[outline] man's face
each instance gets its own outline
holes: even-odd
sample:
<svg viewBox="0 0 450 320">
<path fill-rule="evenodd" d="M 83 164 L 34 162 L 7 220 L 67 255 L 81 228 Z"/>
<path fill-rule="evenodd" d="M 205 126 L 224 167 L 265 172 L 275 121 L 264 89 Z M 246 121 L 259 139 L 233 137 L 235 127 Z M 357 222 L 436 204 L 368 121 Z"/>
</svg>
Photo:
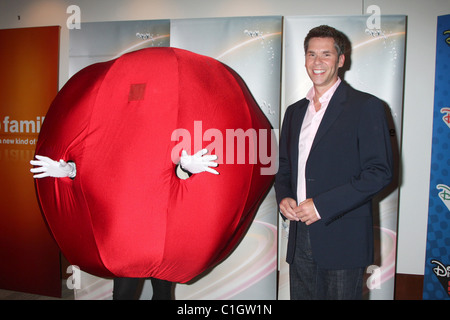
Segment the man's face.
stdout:
<svg viewBox="0 0 450 320">
<path fill-rule="evenodd" d="M 343 54 L 339 56 L 335 47 L 333 38 L 311 38 L 306 53 L 305 62 L 305 66 L 308 74 L 313 83 L 316 90 L 319 90 L 323 93 L 334 84 L 338 76 L 338 69 L 343 66 L 345 58 Z"/>
</svg>

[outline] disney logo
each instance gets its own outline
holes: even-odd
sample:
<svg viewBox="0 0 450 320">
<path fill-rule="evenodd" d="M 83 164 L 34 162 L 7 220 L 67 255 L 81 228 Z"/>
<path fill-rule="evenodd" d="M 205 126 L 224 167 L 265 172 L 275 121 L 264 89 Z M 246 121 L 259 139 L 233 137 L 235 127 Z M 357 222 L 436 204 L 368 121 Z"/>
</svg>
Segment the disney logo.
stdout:
<svg viewBox="0 0 450 320">
<path fill-rule="evenodd" d="M 450 266 L 446 266 L 441 263 L 440 261 L 432 259 L 431 262 L 432 264 L 436 264 L 438 266 L 434 268 L 433 269 L 433 270 L 436 276 L 441 277 L 450 277 Z"/>
<path fill-rule="evenodd" d="M 450 30 L 447 30 L 442 33 L 445 35 L 449 35 L 445 40 L 446 43 L 448 43 L 446 44 L 450 46 Z"/>
</svg>

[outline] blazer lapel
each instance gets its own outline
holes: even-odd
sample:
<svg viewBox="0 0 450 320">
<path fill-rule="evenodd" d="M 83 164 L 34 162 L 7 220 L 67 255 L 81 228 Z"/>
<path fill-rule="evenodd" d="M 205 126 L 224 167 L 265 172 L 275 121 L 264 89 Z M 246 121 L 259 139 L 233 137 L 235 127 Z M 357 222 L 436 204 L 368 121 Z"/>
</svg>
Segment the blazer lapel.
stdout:
<svg viewBox="0 0 450 320">
<path fill-rule="evenodd" d="M 292 130 L 293 132 L 291 133 L 294 138 L 295 136 L 296 142 L 294 145 L 297 147 L 299 142 L 300 133 L 303 121 L 306 114 L 307 108 L 309 104 L 308 100 L 304 99 L 303 103 L 297 108 L 293 114 L 293 121 L 294 125 Z"/>
<path fill-rule="evenodd" d="M 303 103 L 297 109 L 293 114 L 294 124 L 291 135 L 296 138 L 295 139 L 293 145 L 294 147 L 298 149 L 300 134 L 301 129 L 304 118 L 306 114 L 307 108 L 310 102 L 306 99 L 304 99 Z M 297 161 L 298 159 L 298 152 L 297 154 Z"/>
<path fill-rule="evenodd" d="M 294 164 L 292 167 L 292 177 L 295 178 L 293 182 L 295 187 L 294 190 L 298 189 L 297 188 L 298 165 L 299 149 L 299 143 L 300 133 L 302 125 L 309 103 L 308 99 L 303 99 L 298 107 L 293 113 L 293 124 L 291 131 L 291 136 L 294 140 L 290 145 L 292 154 L 296 156 L 292 160 Z"/>
<path fill-rule="evenodd" d="M 311 150 L 312 151 L 326 133 L 331 126 L 341 113 L 343 111 L 347 94 L 347 83 L 342 82 L 336 90 L 330 101 L 326 111 L 317 132 L 312 145 Z"/>
</svg>

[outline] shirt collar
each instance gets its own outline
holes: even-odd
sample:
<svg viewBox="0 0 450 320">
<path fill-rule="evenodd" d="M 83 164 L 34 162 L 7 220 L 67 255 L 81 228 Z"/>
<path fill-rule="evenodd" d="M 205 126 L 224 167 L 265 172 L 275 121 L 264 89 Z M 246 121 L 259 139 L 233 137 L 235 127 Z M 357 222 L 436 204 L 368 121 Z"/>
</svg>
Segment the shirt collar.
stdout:
<svg viewBox="0 0 450 320">
<path fill-rule="evenodd" d="M 327 90 L 319 99 L 319 100 L 321 103 L 328 102 L 332 97 L 337 88 L 341 82 L 341 80 L 338 76 L 337 80 L 330 89 Z M 307 99 L 310 101 L 312 101 L 315 95 L 315 92 L 314 87 L 311 87 L 306 96 L 306 100 Z"/>
</svg>

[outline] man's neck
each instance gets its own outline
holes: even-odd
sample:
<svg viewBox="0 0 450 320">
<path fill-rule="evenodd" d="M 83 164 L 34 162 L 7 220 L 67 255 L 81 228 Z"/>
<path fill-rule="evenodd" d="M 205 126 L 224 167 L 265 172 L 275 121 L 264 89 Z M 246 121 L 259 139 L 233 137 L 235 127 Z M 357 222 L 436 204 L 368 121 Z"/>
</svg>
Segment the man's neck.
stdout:
<svg viewBox="0 0 450 320">
<path fill-rule="evenodd" d="M 318 102 L 321 97 L 332 87 L 334 86 L 334 85 L 338 79 L 338 77 L 336 77 L 332 83 L 326 86 L 315 86 L 314 84 L 314 91 L 315 95 L 314 98 L 314 102 Z"/>
<path fill-rule="evenodd" d="M 333 83 L 329 85 L 325 87 L 326 86 L 314 86 L 314 92 L 313 101 L 316 112 L 319 110 L 320 110 L 321 106 L 320 98 L 329 90 L 334 86 L 335 86 L 337 81 L 338 81 L 339 77 L 336 77 L 335 81 L 331 82 Z"/>
</svg>

